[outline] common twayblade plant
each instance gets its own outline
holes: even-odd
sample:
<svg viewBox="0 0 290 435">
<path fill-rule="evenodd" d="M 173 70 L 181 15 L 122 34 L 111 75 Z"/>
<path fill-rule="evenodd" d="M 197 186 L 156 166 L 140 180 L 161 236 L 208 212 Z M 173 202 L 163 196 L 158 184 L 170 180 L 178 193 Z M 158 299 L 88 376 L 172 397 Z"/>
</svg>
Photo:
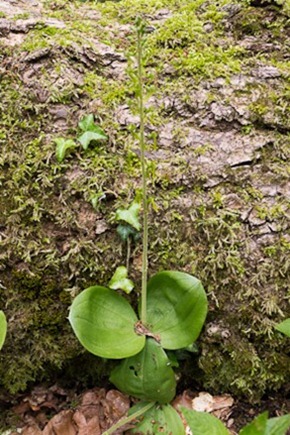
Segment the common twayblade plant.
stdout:
<svg viewBox="0 0 290 435">
<path fill-rule="evenodd" d="M 116 429 L 143 414 L 142 418 L 136 425 L 136 433 L 159 433 L 161 427 L 164 434 L 185 434 L 182 422 L 178 414 L 169 404 L 176 394 L 176 378 L 166 351 L 181 349 L 191 345 L 199 336 L 207 314 L 207 297 L 201 282 L 189 274 L 177 271 L 163 271 L 153 275 L 147 283 L 148 255 L 148 209 L 144 127 L 145 123 L 143 73 L 143 48 L 145 40 L 145 24 L 140 18 L 136 23 L 137 33 L 137 84 L 136 95 L 139 105 L 140 127 L 139 139 L 141 155 L 143 227 L 142 278 L 141 295 L 137 315 L 127 300 L 112 289 L 97 285 L 86 289 L 75 298 L 70 309 L 69 320 L 74 331 L 81 344 L 90 352 L 101 357 L 121 360 L 111 373 L 110 380 L 120 391 L 142 400 L 131 411 L 129 416 L 107 431 L 106 435 L 112 434 Z M 123 212 L 121 220 L 126 217 Z"/>
</svg>

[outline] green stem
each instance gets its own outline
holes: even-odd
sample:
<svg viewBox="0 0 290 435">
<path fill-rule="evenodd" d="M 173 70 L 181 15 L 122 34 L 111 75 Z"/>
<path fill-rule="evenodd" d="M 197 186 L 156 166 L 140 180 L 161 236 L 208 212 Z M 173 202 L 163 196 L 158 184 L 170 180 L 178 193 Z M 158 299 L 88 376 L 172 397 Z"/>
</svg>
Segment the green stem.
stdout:
<svg viewBox="0 0 290 435">
<path fill-rule="evenodd" d="M 126 267 L 129 275 L 130 260 L 131 252 L 131 240 L 130 235 L 127 239 L 127 250 L 126 263 Z"/>
<path fill-rule="evenodd" d="M 140 130 L 140 141 L 141 157 L 142 179 L 143 208 L 143 242 L 142 265 L 142 276 L 141 299 L 141 320 L 144 326 L 146 325 L 147 317 L 147 282 L 148 260 L 148 211 L 147 188 L 145 153 L 144 124 L 144 106 L 143 83 L 142 56 L 142 37 L 143 33 L 140 27 L 137 30 L 137 53 L 138 73 L 139 95 Z"/>
<path fill-rule="evenodd" d="M 136 419 L 143 414 L 153 407 L 155 404 L 154 402 L 150 402 L 150 403 L 146 405 L 134 413 L 129 416 L 124 418 L 120 420 L 114 425 L 101 435 L 109 435 L 113 434 L 116 430 L 120 428 L 126 424 L 130 423 L 132 420 Z"/>
</svg>

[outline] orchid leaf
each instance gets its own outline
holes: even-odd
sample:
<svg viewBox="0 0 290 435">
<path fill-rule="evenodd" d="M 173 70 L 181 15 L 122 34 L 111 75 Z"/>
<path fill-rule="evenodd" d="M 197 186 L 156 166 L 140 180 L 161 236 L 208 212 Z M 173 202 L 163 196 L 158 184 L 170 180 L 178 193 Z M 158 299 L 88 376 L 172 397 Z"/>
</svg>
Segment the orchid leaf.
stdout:
<svg viewBox="0 0 290 435">
<path fill-rule="evenodd" d="M 286 435 L 286 434 L 290 427 L 290 414 L 286 414 L 286 415 L 278 417 L 276 417 L 268 419 L 266 427 L 266 431 L 265 435 Z"/>
<path fill-rule="evenodd" d="M 139 421 L 134 428 L 130 430 L 130 434 L 145 434 L 156 435 L 161 433 L 164 435 L 171 435 L 175 434 L 181 435 L 185 435 L 185 431 L 184 426 L 180 417 L 176 410 L 170 405 L 156 405 L 149 410 L 140 417 L 139 416 Z M 129 411 L 130 416 L 144 406 L 143 401 L 133 406 Z"/>
<path fill-rule="evenodd" d="M 290 337 L 290 318 L 287 319 L 280 323 L 275 326 L 275 329 L 287 336 Z"/>
<path fill-rule="evenodd" d="M 2 348 L 6 337 L 7 329 L 7 324 L 6 317 L 3 311 L 1 309 L 0 314 L 0 349 Z"/>
<path fill-rule="evenodd" d="M 119 221 L 123 221 L 127 223 L 137 230 L 138 231 L 140 231 L 141 227 L 138 216 L 141 208 L 140 204 L 134 201 L 128 209 L 118 209 L 116 212 L 116 220 Z"/>
<path fill-rule="evenodd" d="M 206 317 L 207 311 L 207 298 L 201 282 L 196 278 L 188 274 L 181 272 L 163 271 L 155 275 L 149 280 L 147 297 L 147 321 L 150 331 L 160 337 L 162 347 L 165 349 L 174 350 L 184 348 L 188 346 L 196 340 L 200 333 Z M 138 310 L 141 311 L 141 306 Z"/>
<path fill-rule="evenodd" d="M 134 356 L 123 360 L 111 373 L 110 381 L 123 393 L 128 394 L 146 401 L 152 401 L 162 403 L 168 403 L 175 397 L 176 384 L 175 375 L 170 362 L 166 354 L 159 344 L 153 338 L 147 338 L 145 346 L 141 352 Z"/>
<path fill-rule="evenodd" d="M 81 344 L 90 352 L 100 357 L 117 359 L 126 358 L 136 354 L 141 351 L 145 344 L 145 337 L 135 332 L 135 325 L 137 321 L 137 317 L 134 311 L 128 302 L 116 292 L 110 289 L 99 286 L 94 286 L 85 290 L 75 298 L 70 309 L 69 320 L 74 331 Z"/>
<path fill-rule="evenodd" d="M 253 421 L 243 428 L 241 430 L 239 434 L 242 435 L 286 435 L 287 431 L 290 427 L 290 414 L 278 417 L 268 419 L 268 412 L 266 411 L 256 417 Z"/>
<path fill-rule="evenodd" d="M 264 412 L 256 417 L 254 420 L 244 427 L 243 427 L 239 433 L 241 435 L 266 435 L 266 430 L 268 418 L 268 412 Z"/>
<path fill-rule="evenodd" d="M 128 272 L 126 267 L 124 266 L 119 266 L 116 270 L 114 274 L 109 283 L 109 288 L 116 290 L 120 289 L 121 290 L 128 294 L 133 290 L 134 286 L 134 284 L 132 280 L 128 279 Z"/>
<path fill-rule="evenodd" d="M 185 418 L 187 423 L 191 430 L 194 435 L 229 435 L 229 432 L 222 422 L 214 416 L 208 413 L 204 412 L 200 412 L 183 407 L 180 407 L 180 409 Z"/>
<path fill-rule="evenodd" d="M 56 158 L 59 163 L 61 163 L 64 159 L 67 152 L 69 150 L 73 149 L 77 147 L 77 145 L 73 140 L 64 138 L 55 138 L 54 141 L 56 144 Z"/>
</svg>

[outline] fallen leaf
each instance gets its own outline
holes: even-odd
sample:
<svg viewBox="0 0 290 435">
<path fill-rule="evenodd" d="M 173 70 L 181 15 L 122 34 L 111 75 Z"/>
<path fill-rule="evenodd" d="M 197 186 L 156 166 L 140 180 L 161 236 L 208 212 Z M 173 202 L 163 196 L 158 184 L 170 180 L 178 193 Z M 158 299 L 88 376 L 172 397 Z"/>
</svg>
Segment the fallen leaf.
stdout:
<svg viewBox="0 0 290 435">
<path fill-rule="evenodd" d="M 93 417 L 88 420 L 87 420 L 85 416 L 81 411 L 77 410 L 74 414 L 73 419 L 76 424 L 78 428 L 77 434 L 80 435 L 101 435 L 101 430 L 99 422 L 99 419 L 98 415 L 93 416 Z"/>
<path fill-rule="evenodd" d="M 24 435 L 42 435 L 42 431 L 36 426 L 28 426 L 23 428 L 21 434 Z"/>
<path fill-rule="evenodd" d="M 178 412 L 179 410 L 179 406 L 183 406 L 189 409 L 192 409 L 192 395 L 189 394 L 188 390 L 186 390 L 180 395 L 176 396 L 176 397 L 172 403 L 172 405 Z"/>
<path fill-rule="evenodd" d="M 229 408 L 233 405 L 234 401 L 234 400 L 231 396 L 227 395 L 219 396 L 213 396 L 208 393 L 202 392 L 197 395 L 199 396 L 192 400 L 192 409 L 202 412 L 211 412 L 225 408 Z"/>
<path fill-rule="evenodd" d="M 116 422 L 121 418 L 126 415 L 130 407 L 130 402 L 129 398 L 117 390 L 110 390 L 106 395 L 104 402 L 103 400 L 104 413 L 107 420 L 110 425 Z"/>
<path fill-rule="evenodd" d="M 76 426 L 73 421 L 73 411 L 71 410 L 65 410 L 63 411 L 62 411 L 51 419 L 49 423 L 47 424 L 42 433 L 44 435 L 77 435 L 77 430 Z"/>
</svg>

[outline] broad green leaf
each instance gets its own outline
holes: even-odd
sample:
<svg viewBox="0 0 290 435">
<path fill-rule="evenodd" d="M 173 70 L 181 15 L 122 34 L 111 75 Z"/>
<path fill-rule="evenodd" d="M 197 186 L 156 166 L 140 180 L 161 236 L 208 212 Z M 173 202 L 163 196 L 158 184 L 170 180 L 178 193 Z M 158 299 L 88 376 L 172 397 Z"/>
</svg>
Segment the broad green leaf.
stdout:
<svg viewBox="0 0 290 435">
<path fill-rule="evenodd" d="M 133 202 L 130 207 L 126 210 L 127 209 L 118 209 L 116 212 L 116 220 L 119 221 L 123 221 L 127 223 L 137 230 L 138 231 L 140 231 L 141 227 L 141 225 L 138 217 L 141 206 L 138 202 Z"/>
<path fill-rule="evenodd" d="M 54 141 L 56 144 L 56 157 L 57 161 L 61 163 L 64 159 L 67 151 L 77 147 L 77 145 L 74 141 L 70 139 L 60 138 L 55 138 Z"/>
<path fill-rule="evenodd" d="M 153 338 L 147 338 L 145 346 L 141 352 L 130 358 L 123 360 L 111 373 L 110 381 L 123 393 L 128 394 L 146 401 L 152 401 L 162 403 L 168 403 L 175 397 L 176 382 L 174 373 L 169 360 L 166 354 L 159 344 Z"/>
<path fill-rule="evenodd" d="M 179 415 L 173 407 L 169 405 L 156 405 L 149 410 L 139 418 L 139 423 L 136 424 L 134 428 L 129 431 L 130 434 L 145 434 L 156 435 L 161 433 L 165 435 L 185 435 L 185 429 L 181 419 Z M 129 411 L 129 415 L 131 415 L 145 405 L 141 402 L 133 406 Z"/>
<path fill-rule="evenodd" d="M 145 344 L 145 337 L 135 333 L 135 325 L 137 321 L 137 316 L 128 302 L 116 292 L 110 289 L 99 286 L 94 286 L 85 290 L 75 298 L 70 309 L 69 320 L 74 331 L 81 344 L 90 352 L 100 357 L 117 359 L 126 358 L 136 354 L 141 351 Z"/>
<path fill-rule="evenodd" d="M 181 410 L 190 428 L 194 435 L 229 435 L 229 432 L 222 422 L 211 414 L 204 412 L 199 412 L 194 410 L 190 410 L 184 407 L 180 407 Z"/>
<path fill-rule="evenodd" d="M 267 423 L 265 435 L 286 435 L 287 430 L 290 428 L 290 414 L 289 414 L 279 417 L 272 418 L 267 421 Z"/>
<path fill-rule="evenodd" d="M 266 435 L 266 431 L 268 416 L 268 412 L 264 412 L 256 417 L 254 420 L 243 428 L 241 430 L 239 433 L 241 435 Z"/>
<path fill-rule="evenodd" d="M 163 271 L 153 276 L 149 281 L 148 286 L 147 309 L 147 322 L 151 332 L 159 336 L 161 340 L 161 344 L 164 349 L 174 350 L 186 347 L 196 340 L 199 335 L 205 320 L 207 312 L 207 298 L 201 282 L 196 278 L 188 274 L 181 272 Z"/>
<path fill-rule="evenodd" d="M 86 150 L 91 142 L 94 141 L 104 140 L 107 139 L 107 136 L 98 132 L 91 131 L 87 131 L 84 133 L 79 137 L 78 136 L 78 140 L 81 144 L 83 148 L 84 149 Z"/>
<path fill-rule="evenodd" d="M 287 319 L 275 326 L 275 329 L 289 337 L 290 337 L 290 318 Z"/>
<path fill-rule="evenodd" d="M 6 317 L 3 311 L 1 309 L 0 314 L 0 349 L 2 348 L 6 337 L 7 329 L 7 324 Z"/>
<path fill-rule="evenodd" d="M 114 274 L 109 283 L 109 288 L 116 290 L 120 289 L 124 291 L 128 294 L 133 290 L 134 286 L 134 284 L 132 280 L 128 279 L 128 272 L 126 267 L 124 266 L 119 266 L 116 270 Z"/>
</svg>

